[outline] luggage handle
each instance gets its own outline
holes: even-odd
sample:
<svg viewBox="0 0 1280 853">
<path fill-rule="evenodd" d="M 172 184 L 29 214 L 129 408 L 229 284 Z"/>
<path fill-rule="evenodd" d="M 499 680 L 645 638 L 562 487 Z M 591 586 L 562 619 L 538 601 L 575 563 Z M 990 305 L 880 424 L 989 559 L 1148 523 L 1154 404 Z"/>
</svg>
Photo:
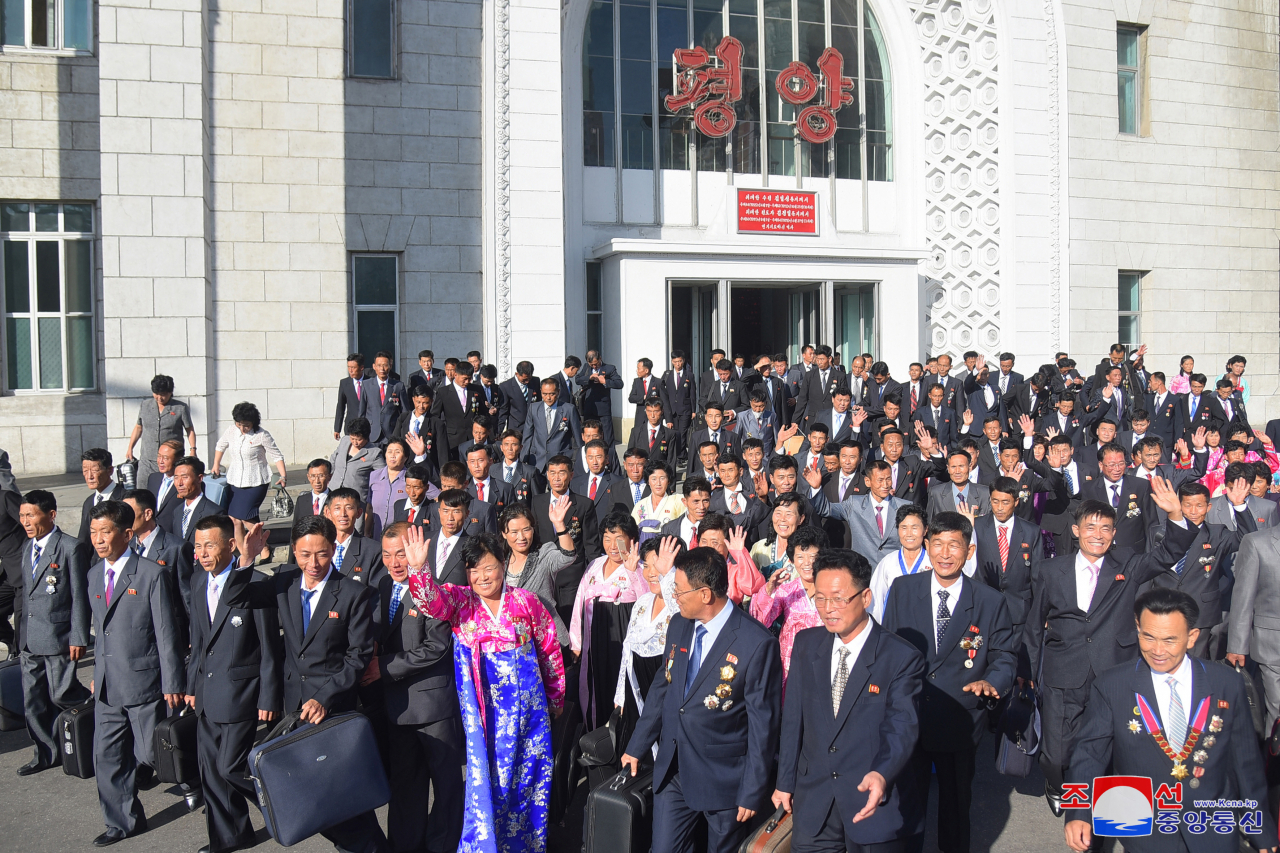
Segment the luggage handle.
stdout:
<svg viewBox="0 0 1280 853">
<path fill-rule="evenodd" d="M 269 732 L 264 740 L 266 742 L 290 733 L 298 728 L 302 725 L 301 715 L 301 711 L 292 711 L 285 715 L 275 727 Z"/>
<path fill-rule="evenodd" d="M 787 813 L 786 809 L 780 806 L 765 825 L 764 830 L 766 834 L 774 832 L 785 817 Z"/>
</svg>

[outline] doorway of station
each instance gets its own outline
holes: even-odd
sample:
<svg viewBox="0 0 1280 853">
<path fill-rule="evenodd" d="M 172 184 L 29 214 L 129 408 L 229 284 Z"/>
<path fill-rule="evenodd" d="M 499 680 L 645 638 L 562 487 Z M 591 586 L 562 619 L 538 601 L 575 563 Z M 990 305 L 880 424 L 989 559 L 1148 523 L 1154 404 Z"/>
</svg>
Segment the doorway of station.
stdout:
<svg viewBox="0 0 1280 853">
<path fill-rule="evenodd" d="M 790 363 L 798 362 L 803 344 L 817 342 L 821 328 L 821 283 L 784 285 L 768 282 L 735 282 L 730 282 L 730 345 L 725 347 L 733 358 L 740 355 L 751 365 L 759 356 L 785 353 Z"/>
</svg>

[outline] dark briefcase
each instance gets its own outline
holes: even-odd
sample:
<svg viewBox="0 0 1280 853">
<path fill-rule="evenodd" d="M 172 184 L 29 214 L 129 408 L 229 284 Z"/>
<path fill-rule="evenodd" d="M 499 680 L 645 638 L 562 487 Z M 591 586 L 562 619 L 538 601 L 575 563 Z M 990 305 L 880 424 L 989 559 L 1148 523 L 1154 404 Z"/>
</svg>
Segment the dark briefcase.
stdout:
<svg viewBox="0 0 1280 853">
<path fill-rule="evenodd" d="M 249 753 L 249 768 L 268 830 L 278 843 L 287 847 L 345 821 L 386 804 L 390 799 L 389 783 L 380 758 L 372 726 L 364 714 L 350 713 L 329 717 L 319 724 L 305 724 L 290 732 L 288 726 L 297 722 L 294 717 L 276 730 L 271 737 Z"/>
<path fill-rule="evenodd" d="M 788 853 L 791 849 L 792 815 L 780 807 L 767 822 L 750 835 L 739 848 L 739 853 Z"/>
<path fill-rule="evenodd" d="M 93 778 L 95 774 L 93 758 L 95 723 L 95 700 L 91 698 L 83 704 L 66 709 L 60 714 L 55 723 L 54 733 L 59 743 L 64 774 L 80 778 Z"/>
<path fill-rule="evenodd" d="M 646 853 L 651 846 L 653 794 L 652 769 L 641 769 L 634 778 L 628 770 L 620 771 L 590 793 L 587 801 L 583 853 Z"/>
<path fill-rule="evenodd" d="M 20 658 L 0 662 L 0 731 L 15 731 L 25 729 L 24 696 L 21 677 Z"/>
<path fill-rule="evenodd" d="M 179 714 L 169 716 L 156 724 L 153 739 L 156 778 L 159 782 L 167 784 L 179 784 L 198 780 L 199 772 L 197 746 L 197 715 L 184 705 Z"/>
<path fill-rule="evenodd" d="M 575 791 L 580 774 L 578 759 L 580 753 L 578 743 L 582 728 L 581 715 L 576 704 L 566 699 L 562 714 L 552 720 L 553 773 L 548 815 L 550 821 L 557 824 L 561 822 Z"/>
</svg>

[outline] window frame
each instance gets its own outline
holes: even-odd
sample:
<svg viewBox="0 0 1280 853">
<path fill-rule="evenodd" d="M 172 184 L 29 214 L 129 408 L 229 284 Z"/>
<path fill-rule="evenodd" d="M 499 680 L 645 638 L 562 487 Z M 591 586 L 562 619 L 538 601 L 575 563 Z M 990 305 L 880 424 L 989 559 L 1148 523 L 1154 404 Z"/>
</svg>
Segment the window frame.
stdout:
<svg viewBox="0 0 1280 853">
<path fill-rule="evenodd" d="M 392 315 L 393 359 L 393 369 L 400 359 L 400 302 L 402 266 L 400 255 L 396 253 L 380 252 L 349 252 L 349 301 L 351 320 L 351 351 L 361 352 L 365 355 L 367 364 L 372 364 L 374 352 L 365 352 L 361 348 L 359 319 L 362 313 L 385 313 L 389 311 Z M 357 262 L 362 258 L 391 258 L 395 265 L 395 292 L 394 301 L 390 303 L 360 303 L 357 298 L 356 279 Z"/>
<path fill-rule="evenodd" d="M 398 0 L 386 0 L 389 6 L 389 66 L 387 75 L 357 74 L 356 69 L 356 3 L 361 0 L 346 0 L 346 24 L 347 78 L 366 81 L 382 81 L 397 80 L 399 67 L 398 58 Z"/>
<path fill-rule="evenodd" d="M 49 46 L 32 44 L 32 35 L 35 16 L 32 7 L 33 0 L 17 0 L 22 3 L 23 13 L 23 44 L 0 44 L 0 53 L 11 52 L 28 52 L 49 54 L 90 56 L 95 53 L 96 30 L 96 19 L 92 0 L 84 0 L 86 6 L 83 12 L 87 18 L 83 22 L 88 43 L 86 47 L 66 46 L 67 0 L 47 0 L 54 5 L 54 15 L 55 45 Z"/>
<path fill-rule="evenodd" d="M 588 261 L 586 265 L 584 310 L 587 350 L 595 349 L 604 359 L 603 338 L 603 265 L 597 261 Z M 596 308 L 591 308 L 593 291 L 594 290 Z"/>
<path fill-rule="evenodd" d="M 1141 340 L 1141 296 L 1142 282 L 1145 272 L 1133 270 L 1119 270 L 1117 276 L 1117 341 L 1123 344 L 1131 351 L 1139 345 Z M 1121 309 L 1121 297 L 1129 288 L 1137 300 L 1127 310 Z M 1125 320 L 1132 320 L 1132 335 L 1125 335 L 1124 330 Z M 1130 280 L 1126 286 L 1126 279 Z"/>
<path fill-rule="evenodd" d="M 3 205 L 27 205 L 28 230 L 0 231 L 0 312 L 5 320 L 0 325 L 0 386 L 5 394 L 20 395 L 91 393 L 99 390 L 98 314 L 97 259 L 96 254 L 98 211 L 92 202 L 5 199 Z M 10 311 L 7 302 L 7 245 L 17 243 L 27 244 L 28 307 L 26 311 Z M 39 243 L 57 243 L 59 307 L 57 311 L 41 310 L 39 305 L 37 247 Z M 88 244 L 88 311 L 68 311 L 69 295 L 67 248 L 68 244 Z M 10 381 L 9 346 L 9 325 L 11 320 L 27 320 L 30 351 L 30 387 L 20 387 Z M 61 382 L 58 387 L 43 387 L 39 341 L 41 320 L 58 320 Z M 69 358 L 69 324 L 74 319 L 89 320 L 88 353 L 90 384 L 71 385 L 72 365 Z M 91 227 L 86 231 L 66 231 L 66 209 L 68 205 L 88 207 Z M 57 230 L 36 230 L 37 206 L 57 206 Z"/>
<path fill-rule="evenodd" d="M 1145 90 L 1144 70 L 1145 64 L 1145 27 L 1137 25 L 1117 22 L 1117 104 L 1118 116 L 1117 131 L 1121 136 L 1144 136 L 1144 124 L 1146 112 L 1144 108 Z M 1123 104 L 1119 91 L 1119 85 L 1126 75 L 1131 75 L 1133 83 L 1132 130 L 1126 130 L 1123 125 Z M 1121 65 L 1119 45 L 1121 33 L 1133 33 L 1136 65 Z"/>
</svg>

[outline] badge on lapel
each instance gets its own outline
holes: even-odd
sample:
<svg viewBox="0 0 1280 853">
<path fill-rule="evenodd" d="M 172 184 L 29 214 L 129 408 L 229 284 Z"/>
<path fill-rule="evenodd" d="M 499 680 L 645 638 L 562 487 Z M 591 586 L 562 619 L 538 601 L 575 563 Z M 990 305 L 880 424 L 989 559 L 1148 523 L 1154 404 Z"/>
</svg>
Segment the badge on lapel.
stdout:
<svg viewBox="0 0 1280 853">
<path fill-rule="evenodd" d="M 336 611 L 328 611 L 328 618 L 333 619 L 340 619 L 340 614 Z"/>
<path fill-rule="evenodd" d="M 237 615 L 232 617 L 231 622 L 232 626 L 238 628 L 243 624 L 243 618 Z"/>
<path fill-rule="evenodd" d="M 136 589 L 130 588 L 128 589 L 127 590 L 127 594 L 132 595 L 137 595 L 137 593 Z"/>
</svg>

